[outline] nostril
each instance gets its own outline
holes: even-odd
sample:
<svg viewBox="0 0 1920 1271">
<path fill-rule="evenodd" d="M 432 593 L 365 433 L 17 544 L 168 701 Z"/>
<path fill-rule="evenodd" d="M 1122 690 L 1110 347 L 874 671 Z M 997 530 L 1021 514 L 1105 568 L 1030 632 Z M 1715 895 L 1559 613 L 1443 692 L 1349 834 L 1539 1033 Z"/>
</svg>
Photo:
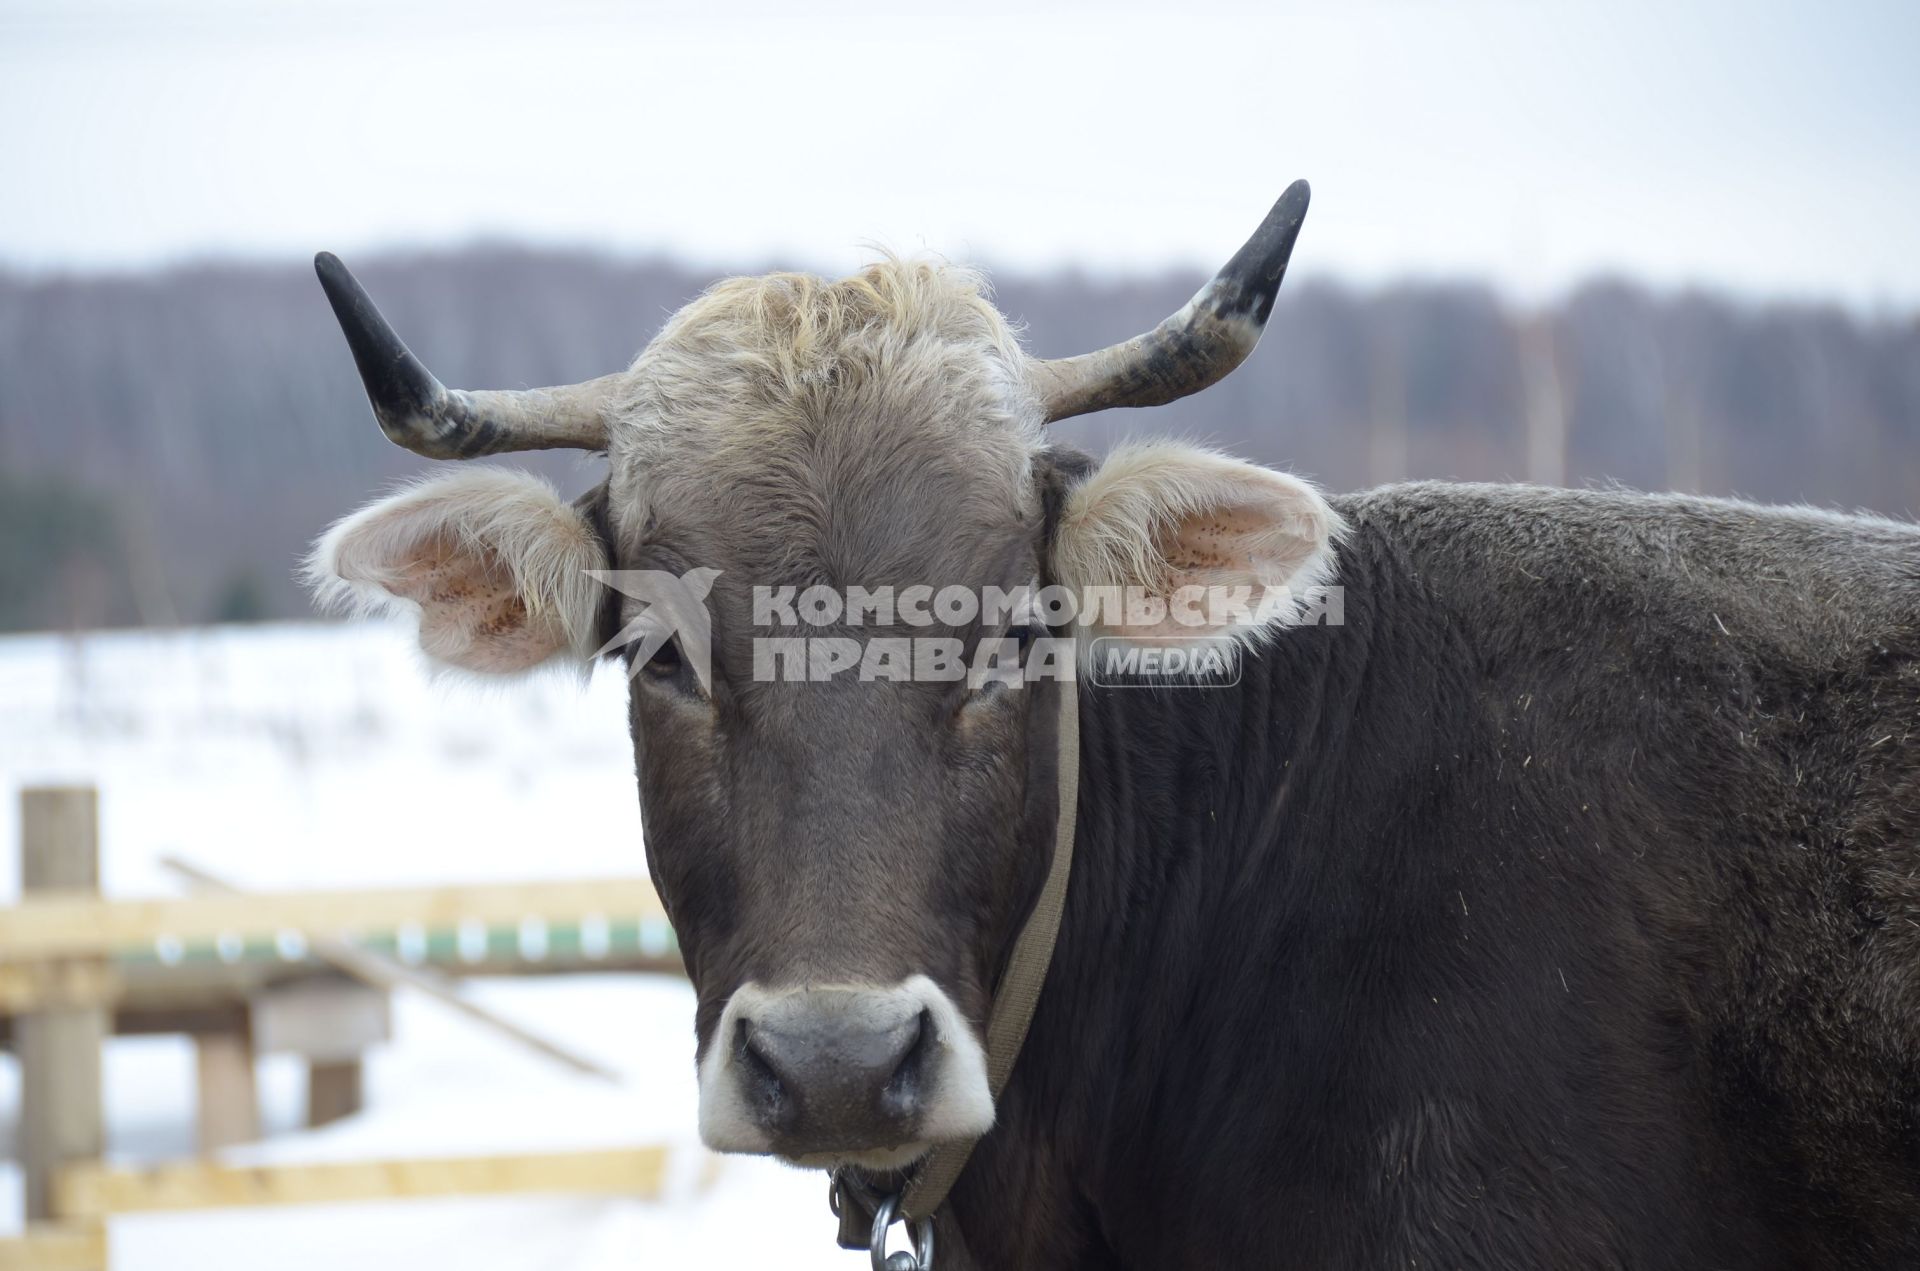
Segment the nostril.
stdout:
<svg viewBox="0 0 1920 1271">
<path fill-rule="evenodd" d="M 919 1013 L 914 1030 L 882 1092 L 882 1102 L 892 1114 L 903 1116 L 915 1110 L 919 1103 L 928 1054 L 934 1043 L 936 1031 L 930 1011 L 924 1009 Z"/>
<path fill-rule="evenodd" d="M 755 1076 L 777 1087 L 782 1084 L 778 1073 L 752 1029 L 750 1021 L 742 1020 L 737 1030 L 735 1043 L 736 1059 L 747 1066 Z"/>
<path fill-rule="evenodd" d="M 918 1015 L 915 1033 L 896 1070 L 896 1074 L 916 1068 L 920 1065 L 932 1043 L 935 1027 L 930 1010 L 922 1009 Z"/>
<path fill-rule="evenodd" d="M 755 1034 L 750 1021 L 742 1018 L 736 1029 L 733 1045 L 735 1061 L 741 1072 L 743 1089 L 762 1123 L 770 1126 L 780 1123 L 790 1111 L 790 1101 L 785 1081 Z"/>
</svg>

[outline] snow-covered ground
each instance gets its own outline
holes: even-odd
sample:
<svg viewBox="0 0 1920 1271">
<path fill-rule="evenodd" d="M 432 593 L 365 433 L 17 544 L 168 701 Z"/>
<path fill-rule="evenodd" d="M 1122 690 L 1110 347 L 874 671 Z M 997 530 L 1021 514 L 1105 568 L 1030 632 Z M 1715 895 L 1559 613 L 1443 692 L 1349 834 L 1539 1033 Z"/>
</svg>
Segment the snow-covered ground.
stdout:
<svg viewBox="0 0 1920 1271">
<path fill-rule="evenodd" d="M 0 903 L 17 895 L 18 787 L 48 781 L 86 781 L 100 788 L 103 889 L 118 897 L 177 892 L 158 859 L 173 852 L 258 889 L 528 880 L 644 873 L 621 678 L 604 668 L 586 686 L 557 673 L 499 688 L 430 679 L 403 624 L 311 625 L 0 639 Z M 396 1000 L 395 1040 L 370 1058 L 366 1113 L 320 1131 L 298 1131 L 303 1076 L 292 1060 L 264 1059 L 260 1080 L 267 1138 L 231 1154 L 234 1159 L 316 1160 L 670 1143 L 678 1147 L 668 1194 L 659 1202 L 577 1197 L 436 1201 L 206 1212 L 118 1219 L 111 1230 L 115 1271 L 288 1271 L 459 1266 L 465 1271 L 583 1271 L 737 1263 L 851 1270 L 866 1258 L 836 1250 L 822 1176 L 732 1157 L 706 1185 L 708 1157 L 696 1142 L 690 989 L 668 978 L 605 976 L 472 982 L 482 1001 L 623 1073 L 619 1087 L 569 1073 L 408 994 Z M 192 1151 L 192 1054 L 184 1039 L 116 1040 L 106 1054 L 109 1154 L 116 1161 L 163 1161 Z M 10 1058 L 0 1058 L 0 1140 L 10 1156 L 19 1086 Z M 0 1170 L 0 1231 L 21 1223 L 17 1173 Z"/>
</svg>

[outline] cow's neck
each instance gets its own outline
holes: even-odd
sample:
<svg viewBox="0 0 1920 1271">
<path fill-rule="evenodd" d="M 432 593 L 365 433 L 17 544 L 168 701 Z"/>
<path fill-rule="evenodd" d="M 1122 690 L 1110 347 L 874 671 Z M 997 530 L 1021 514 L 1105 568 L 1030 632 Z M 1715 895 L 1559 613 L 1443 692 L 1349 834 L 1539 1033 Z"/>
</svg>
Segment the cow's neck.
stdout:
<svg viewBox="0 0 1920 1271">
<path fill-rule="evenodd" d="M 1200 995 L 1219 992 L 1218 978 L 1284 976 L 1290 942 L 1303 938 L 1302 906 L 1317 903 L 1305 886 L 1354 787 L 1353 775 L 1433 709 L 1431 680 L 1405 654 L 1379 651 L 1371 613 L 1391 610 L 1390 586 L 1376 582 L 1373 595 L 1358 599 L 1349 587 L 1345 625 L 1290 631 L 1245 665 L 1241 683 L 1230 688 L 1083 689 L 1080 822 L 1068 910 L 1032 1034 L 1001 1105 L 1003 1128 L 977 1158 L 953 1205 L 980 1265 L 1078 1265 L 1099 1242 L 1096 1213 L 1111 1205 L 1150 1206 L 1157 1198 L 1126 1173 L 1148 1154 L 1173 1085 L 1186 1080 L 1195 1059 L 1183 1029 Z M 980 1222 L 1011 1227 L 979 1236 Z"/>
</svg>

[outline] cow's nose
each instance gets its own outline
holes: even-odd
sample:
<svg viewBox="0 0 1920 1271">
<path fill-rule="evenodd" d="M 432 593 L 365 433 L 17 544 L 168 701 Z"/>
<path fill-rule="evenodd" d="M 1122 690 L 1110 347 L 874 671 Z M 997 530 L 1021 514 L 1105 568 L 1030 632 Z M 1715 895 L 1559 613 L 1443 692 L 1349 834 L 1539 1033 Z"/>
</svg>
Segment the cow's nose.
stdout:
<svg viewBox="0 0 1920 1271">
<path fill-rule="evenodd" d="M 762 1130 L 789 1155 L 858 1150 L 903 1143 L 912 1137 L 921 1114 L 936 1029 L 929 1011 L 909 1002 L 898 1013 L 877 1011 L 871 995 L 818 990 L 790 1002 L 801 1009 L 773 1010 L 758 1017 L 741 1016 L 734 1029 L 735 1075 L 745 1107 Z"/>
<path fill-rule="evenodd" d="M 807 1165 L 840 1160 L 906 1162 L 933 1143 L 976 1138 L 990 1130 L 995 1115 L 985 1060 L 976 1033 L 934 981 L 921 974 L 890 985 L 815 985 L 767 989 L 749 981 L 733 991 L 699 1064 L 701 1138 L 719 1151 L 775 1154 Z"/>
</svg>

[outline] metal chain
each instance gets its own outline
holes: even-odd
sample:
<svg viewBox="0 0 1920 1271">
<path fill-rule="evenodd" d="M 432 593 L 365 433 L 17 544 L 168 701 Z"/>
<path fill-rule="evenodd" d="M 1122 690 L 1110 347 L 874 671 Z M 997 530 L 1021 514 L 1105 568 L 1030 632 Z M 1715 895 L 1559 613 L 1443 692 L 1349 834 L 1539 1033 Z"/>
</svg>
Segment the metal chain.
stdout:
<svg viewBox="0 0 1920 1271">
<path fill-rule="evenodd" d="M 889 1256 L 886 1252 L 888 1229 L 898 1217 L 901 1194 L 895 1193 L 882 1199 L 876 1208 L 870 1238 L 870 1254 L 872 1271 L 934 1271 L 934 1240 L 933 1221 L 930 1217 L 916 1221 L 902 1219 L 913 1241 L 914 1251 L 901 1250 Z"/>
</svg>

